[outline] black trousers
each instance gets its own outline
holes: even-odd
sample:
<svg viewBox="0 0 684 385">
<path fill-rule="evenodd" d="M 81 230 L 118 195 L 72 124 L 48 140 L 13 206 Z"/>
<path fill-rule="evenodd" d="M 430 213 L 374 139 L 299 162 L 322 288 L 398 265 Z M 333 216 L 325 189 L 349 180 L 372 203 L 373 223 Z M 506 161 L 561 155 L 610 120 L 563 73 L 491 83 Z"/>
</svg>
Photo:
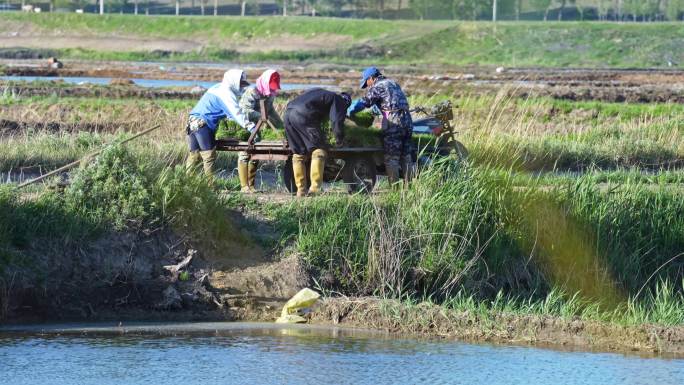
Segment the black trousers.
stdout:
<svg viewBox="0 0 684 385">
<path fill-rule="evenodd" d="M 296 109 L 287 109 L 284 118 L 284 126 L 286 135 L 290 148 L 295 154 L 304 155 L 309 155 L 316 149 L 324 149 L 328 147 L 326 137 L 321 128 L 321 122 L 308 119 L 305 115 L 301 113 Z"/>
</svg>

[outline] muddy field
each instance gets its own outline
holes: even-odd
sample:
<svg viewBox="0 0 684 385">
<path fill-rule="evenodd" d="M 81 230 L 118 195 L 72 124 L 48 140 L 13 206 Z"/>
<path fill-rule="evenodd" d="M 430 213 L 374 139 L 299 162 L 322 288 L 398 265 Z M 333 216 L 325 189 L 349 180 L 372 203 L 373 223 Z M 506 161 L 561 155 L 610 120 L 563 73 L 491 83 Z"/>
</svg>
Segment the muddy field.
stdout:
<svg viewBox="0 0 684 385">
<path fill-rule="evenodd" d="M 522 97 L 548 96 L 559 99 L 576 100 L 593 100 L 610 102 L 661 103 L 684 103 L 684 70 L 604 70 L 600 69 L 474 68 L 455 69 L 438 67 L 414 66 L 397 67 L 387 66 L 385 73 L 401 82 L 402 86 L 411 94 L 438 94 L 455 96 L 493 94 L 503 91 L 513 96 Z M 58 70 L 46 68 L 42 61 L 28 60 L 17 61 L 5 60 L 0 72 L 7 76 L 38 76 L 53 77 L 57 80 L 61 77 L 102 77 L 118 79 L 161 79 L 172 80 L 219 81 L 228 65 L 177 64 L 107 63 L 73 62 Z M 189 89 L 141 89 L 129 86 L 97 87 L 69 86 L 58 82 L 54 86 L 43 84 L 37 87 L 21 84 L 9 85 L 4 80 L 0 86 L 25 95 L 44 95 L 52 93 L 62 96 L 79 96 L 165 98 L 195 98 L 197 93 Z M 310 64 L 300 66 L 289 64 L 275 66 L 280 70 L 284 83 L 334 85 L 359 95 L 358 84 L 359 69 L 336 65 Z M 245 65 L 249 78 L 255 79 L 266 66 L 254 65 Z"/>
<path fill-rule="evenodd" d="M 140 320 L 252 320 L 271 321 L 275 319 L 284 302 L 302 288 L 310 286 L 310 279 L 301 259 L 294 255 L 274 255 L 266 252 L 257 245 L 233 245 L 230 250 L 219 252 L 207 250 L 170 229 L 118 232 L 106 232 L 93 241 L 80 241 L 66 247 L 46 238 L 27 248 L 25 263 L 19 263 L 6 274 L 10 279 L 0 281 L 0 314 L 6 323 L 15 323 L 86 320 L 105 321 Z M 236 211 L 233 216 L 237 224 L 246 219 Z"/>
</svg>

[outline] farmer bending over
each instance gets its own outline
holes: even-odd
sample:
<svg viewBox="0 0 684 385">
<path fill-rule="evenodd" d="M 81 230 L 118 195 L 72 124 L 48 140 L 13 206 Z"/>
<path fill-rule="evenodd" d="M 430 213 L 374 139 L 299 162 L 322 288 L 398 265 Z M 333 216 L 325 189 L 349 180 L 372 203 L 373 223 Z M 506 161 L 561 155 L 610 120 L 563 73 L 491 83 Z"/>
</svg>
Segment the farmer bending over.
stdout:
<svg viewBox="0 0 684 385">
<path fill-rule="evenodd" d="M 306 159 L 311 155 L 310 180 L 309 194 L 315 194 L 319 192 L 322 186 L 327 144 L 325 133 L 321 129 L 322 123 L 329 119 L 338 146 L 341 146 L 344 137 L 343 126 L 346 115 L 346 111 L 351 102 L 351 97 L 345 93 L 338 94 L 321 88 L 314 88 L 300 95 L 288 104 L 285 114 L 285 132 L 290 147 L 294 154 L 292 159 L 293 171 L 298 197 L 306 196 Z"/>
<path fill-rule="evenodd" d="M 356 100 L 348 109 L 348 116 L 352 116 L 366 108 L 375 106 L 381 110 L 383 118 L 382 127 L 384 154 L 384 161 L 388 178 L 391 184 L 399 180 L 399 167 L 403 168 L 405 179 L 409 180 L 413 171 L 415 154 L 412 141 L 412 120 L 409 110 L 409 105 L 406 97 L 400 86 L 394 81 L 386 78 L 376 67 L 369 67 L 363 73 L 360 85 L 362 89 L 367 88 L 366 95 L 360 99 Z"/>
<path fill-rule="evenodd" d="M 256 124 L 261 117 L 261 100 L 265 101 L 264 105 L 266 110 L 266 115 L 269 120 L 275 127 L 279 128 L 283 127 L 283 123 L 279 115 L 273 105 L 275 97 L 280 87 L 280 74 L 274 70 L 266 70 L 256 81 L 256 86 L 248 88 L 241 97 L 240 102 L 240 108 L 247 117 L 250 122 Z M 247 152 L 243 151 L 238 154 L 238 171 L 241 187 L 241 191 L 245 193 L 252 193 L 256 192 L 255 185 L 255 178 L 258 165 L 258 161 L 252 159 Z"/>
<path fill-rule="evenodd" d="M 187 170 L 194 170 L 202 160 L 206 177 L 213 178 L 213 169 L 216 158 L 215 141 L 216 130 L 221 119 L 233 120 L 242 127 L 250 131 L 254 129 L 255 125 L 249 121 L 239 106 L 239 99 L 244 88 L 249 86 L 244 71 L 237 69 L 232 69 L 224 73 L 223 81 L 208 89 L 190 113 L 186 129 L 188 143 L 190 152 L 186 164 Z"/>
</svg>

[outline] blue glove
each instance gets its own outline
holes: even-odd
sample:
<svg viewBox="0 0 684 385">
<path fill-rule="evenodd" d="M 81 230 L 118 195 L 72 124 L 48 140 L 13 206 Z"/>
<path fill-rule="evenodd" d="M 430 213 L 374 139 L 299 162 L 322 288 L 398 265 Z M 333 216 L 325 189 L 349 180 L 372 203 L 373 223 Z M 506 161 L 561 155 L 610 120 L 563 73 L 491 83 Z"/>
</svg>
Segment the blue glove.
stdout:
<svg viewBox="0 0 684 385">
<path fill-rule="evenodd" d="M 357 99 L 351 104 L 347 111 L 347 115 L 348 117 L 352 117 L 352 116 L 366 108 L 366 106 L 361 99 Z"/>
</svg>

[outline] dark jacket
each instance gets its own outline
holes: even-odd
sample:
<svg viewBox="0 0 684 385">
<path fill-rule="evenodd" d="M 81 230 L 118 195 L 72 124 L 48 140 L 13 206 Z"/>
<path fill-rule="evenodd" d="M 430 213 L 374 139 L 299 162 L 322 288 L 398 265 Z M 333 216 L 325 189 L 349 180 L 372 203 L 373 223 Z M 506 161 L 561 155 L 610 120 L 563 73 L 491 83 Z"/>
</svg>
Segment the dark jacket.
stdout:
<svg viewBox="0 0 684 385">
<path fill-rule="evenodd" d="M 339 143 L 343 140 L 344 134 L 343 129 L 346 116 L 347 105 L 344 99 L 339 95 L 333 92 L 320 88 L 315 88 L 305 92 L 290 102 L 287 107 L 287 114 L 297 113 L 300 121 L 306 122 L 309 127 L 320 127 L 325 120 L 329 119 L 331 123 L 331 127 L 336 139 Z"/>
</svg>

